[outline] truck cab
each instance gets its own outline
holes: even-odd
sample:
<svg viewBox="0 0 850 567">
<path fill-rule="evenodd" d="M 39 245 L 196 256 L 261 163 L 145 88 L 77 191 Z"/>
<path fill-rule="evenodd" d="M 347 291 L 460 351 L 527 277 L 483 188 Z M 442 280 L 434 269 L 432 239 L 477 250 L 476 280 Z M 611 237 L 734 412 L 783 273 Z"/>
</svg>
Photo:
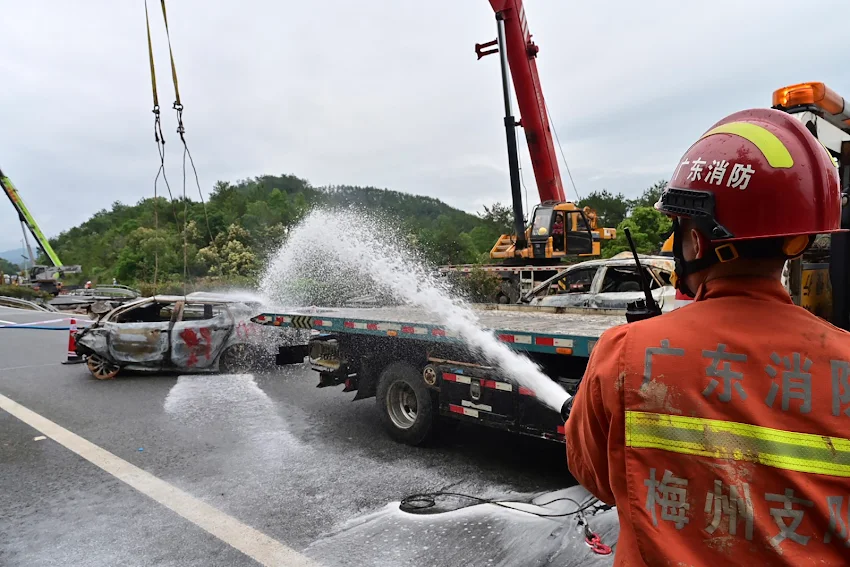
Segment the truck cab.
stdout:
<svg viewBox="0 0 850 567">
<path fill-rule="evenodd" d="M 847 232 L 817 237 L 813 246 L 800 258 L 788 262 L 783 277 L 786 287 L 796 304 L 844 329 L 850 328 L 850 237 Z M 850 208 L 847 203 L 850 192 L 850 107 L 845 99 L 823 83 L 813 82 L 792 85 L 773 91 L 773 108 L 787 112 L 800 121 L 821 143 L 829 153 L 838 169 L 842 195 L 842 229 L 850 228 Z"/>
<path fill-rule="evenodd" d="M 588 219 L 584 211 L 569 203 L 561 203 L 557 204 L 543 203 L 534 209 L 528 235 L 531 251 L 531 258 L 560 258 L 567 255 L 592 254 L 594 249 L 594 234 L 590 228 Z"/>
<path fill-rule="evenodd" d="M 502 235 L 491 252 L 491 257 L 509 261 L 513 260 L 556 263 L 569 256 L 599 256 L 601 251 L 601 240 L 614 238 L 617 230 L 606 228 L 597 228 L 595 212 L 588 207 L 580 208 L 570 202 L 549 202 L 538 204 L 532 212 L 531 220 L 526 229 L 527 248 L 515 249 L 515 235 Z"/>
</svg>

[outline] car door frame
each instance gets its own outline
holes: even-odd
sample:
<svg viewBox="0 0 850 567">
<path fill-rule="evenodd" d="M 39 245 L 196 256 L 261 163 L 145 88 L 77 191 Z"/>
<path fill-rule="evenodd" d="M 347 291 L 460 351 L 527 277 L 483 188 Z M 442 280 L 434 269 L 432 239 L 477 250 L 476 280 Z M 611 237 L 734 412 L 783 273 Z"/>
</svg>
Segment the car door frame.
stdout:
<svg viewBox="0 0 850 567">
<path fill-rule="evenodd" d="M 605 295 L 615 293 L 639 293 L 641 298 L 643 297 L 643 288 L 638 292 L 602 292 L 601 289 L 606 275 L 609 268 L 620 269 L 626 268 L 634 271 L 635 265 L 623 264 L 625 265 L 605 265 L 601 266 L 595 282 L 594 292 L 591 297 L 603 299 Z M 652 290 L 652 294 L 660 306 L 663 301 L 663 291 L 665 286 L 658 276 L 650 266 L 645 265 L 641 265 L 642 270 L 649 273 L 651 278 L 659 286 L 654 290 Z"/>
<path fill-rule="evenodd" d="M 586 307 L 594 293 L 593 289 L 597 289 L 601 265 L 587 266 L 577 264 L 574 269 L 565 271 L 550 279 L 545 289 L 548 291 L 559 279 L 568 277 L 578 271 L 583 270 L 593 270 L 595 271 L 588 290 L 580 292 L 568 293 L 560 293 L 540 295 L 530 300 L 537 299 L 537 303 L 545 306 L 560 307 Z M 575 299 L 575 302 L 565 299 L 557 299 L 571 297 Z M 538 292 L 542 293 L 543 289 Z"/>
<path fill-rule="evenodd" d="M 227 302 L 204 301 L 187 298 L 180 301 L 179 315 L 172 321 L 169 337 L 169 362 L 172 367 L 178 370 L 207 370 L 214 367 L 217 360 L 227 346 L 235 328 L 235 317 Z M 228 331 L 217 343 L 211 342 L 214 334 L 210 333 L 210 338 L 203 337 L 199 338 L 195 335 L 198 344 L 193 346 L 203 348 L 203 341 L 209 341 L 209 356 L 204 353 L 204 360 L 209 361 L 201 365 L 190 361 L 199 359 L 197 351 L 193 356 L 191 352 L 187 357 L 187 363 L 183 366 L 180 356 L 175 356 L 176 333 L 181 328 L 177 325 L 190 322 L 183 320 L 186 303 L 209 304 L 222 307 L 225 317 L 222 321 L 223 326 L 218 328 Z M 199 330 L 205 328 L 204 322 L 216 320 L 218 316 L 212 318 L 197 320 Z"/>
<path fill-rule="evenodd" d="M 180 301 L 173 302 L 174 307 L 169 321 L 133 323 L 121 323 L 116 320 L 121 314 L 146 305 L 160 303 L 156 296 L 149 298 L 148 302 L 141 301 L 116 310 L 111 313 L 108 320 L 104 321 L 104 327 L 106 332 L 108 356 L 117 363 L 127 365 L 138 365 L 153 368 L 167 368 L 170 359 L 171 345 L 171 331 L 180 306 Z M 115 339 L 125 325 L 134 325 L 133 329 L 143 329 L 143 325 L 156 325 L 166 324 L 164 328 L 157 329 L 161 343 L 164 334 L 166 344 L 165 349 L 158 353 L 151 353 L 138 361 L 129 356 L 123 356 L 115 348 Z"/>
</svg>

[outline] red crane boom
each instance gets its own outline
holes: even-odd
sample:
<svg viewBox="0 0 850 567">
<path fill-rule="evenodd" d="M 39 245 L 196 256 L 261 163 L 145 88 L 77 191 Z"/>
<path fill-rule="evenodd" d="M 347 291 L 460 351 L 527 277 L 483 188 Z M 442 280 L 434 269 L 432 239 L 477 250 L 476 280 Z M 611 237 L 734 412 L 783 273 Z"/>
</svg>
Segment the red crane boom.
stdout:
<svg viewBox="0 0 850 567">
<path fill-rule="evenodd" d="M 559 169 L 545 102 L 535 59 L 540 48 L 532 41 L 524 11 L 522 0 L 489 0 L 494 12 L 501 13 L 504 22 L 506 54 L 510 68 L 517 102 L 520 112 L 520 124 L 524 129 L 533 169 L 541 202 L 551 201 L 562 202 L 566 200 Z"/>
<path fill-rule="evenodd" d="M 553 263 L 569 256 L 599 255 L 601 251 L 601 240 L 615 238 L 616 230 L 597 227 L 595 212 L 588 207 L 579 208 L 576 204 L 566 200 L 557 160 L 556 150 L 536 63 L 538 48 L 529 32 L 522 0 L 488 0 L 495 12 L 497 27 L 497 40 L 475 45 L 478 58 L 499 53 L 505 114 L 504 120 L 510 178 L 514 230 L 513 234 L 503 234 L 491 250 L 490 257 L 510 262 Z M 524 216 L 516 128 L 519 124 L 524 129 L 541 203 L 536 207 L 528 224 Z M 516 120 L 512 110 L 509 73 L 512 78 L 513 88 L 520 113 L 520 122 Z"/>
</svg>

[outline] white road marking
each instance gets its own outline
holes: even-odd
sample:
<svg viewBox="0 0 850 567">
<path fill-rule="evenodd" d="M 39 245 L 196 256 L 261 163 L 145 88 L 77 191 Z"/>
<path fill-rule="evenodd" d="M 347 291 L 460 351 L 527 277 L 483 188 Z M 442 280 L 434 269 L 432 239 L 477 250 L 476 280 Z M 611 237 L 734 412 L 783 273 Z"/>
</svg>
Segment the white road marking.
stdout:
<svg viewBox="0 0 850 567">
<path fill-rule="evenodd" d="M 43 434 L 147 496 L 263 565 L 293 567 L 319 567 L 319 564 L 276 540 L 196 498 L 62 427 L 5 396 L 0 393 L 0 408 L 37 430 Z"/>
<path fill-rule="evenodd" d="M 59 318 L 55 319 L 30 322 L 17 323 L 13 323 L 14 325 L 19 327 L 28 326 L 36 326 L 68 321 L 71 319 L 69 318 Z"/>
<path fill-rule="evenodd" d="M 8 371 L 26 369 L 35 368 L 39 368 L 53 366 L 58 366 L 62 363 L 50 363 L 48 364 L 31 365 L 12 367 L 0 367 L 0 371 Z"/>
<path fill-rule="evenodd" d="M 16 324 L 16 322 L 3 320 L 0 320 L 0 324 L 6 324 L 11 325 Z"/>
</svg>

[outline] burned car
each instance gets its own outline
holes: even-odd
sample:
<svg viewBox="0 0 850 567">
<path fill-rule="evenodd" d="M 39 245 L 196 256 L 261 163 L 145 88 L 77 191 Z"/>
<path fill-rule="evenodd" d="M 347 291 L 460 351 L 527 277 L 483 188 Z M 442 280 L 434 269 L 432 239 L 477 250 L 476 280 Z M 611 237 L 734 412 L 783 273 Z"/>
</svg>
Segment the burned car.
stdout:
<svg viewBox="0 0 850 567">
<path fill-rule="evenodd" d="M 272 366 L 279 348 L 296 362 L 300 353 L 301 361 L 306 354 L 307 337 L 298 331 L 287 333 L 281 329 L 271 328 L 271 332 L 249 320 L 260 311 L 260 303 L 219 295 L 198 293 L 185 296 L 154 296 L 127 303 L 109 311 L 77 336 L 77 354 L 83 357 L 94 377 L 101 380 L 112 379 L 123 369 L 138 371 L 220 372 L 243 372 L 267 365 Z"/>
<path fill-rule="evenodd" d="M 530 291 L 521 299 L 522 303 L 534 306 L 557 307 L 574 307 L 596 309 L 625 310 L 628 304 L 644 298 L 641 282 L 634 260 L 630 252 L 624 252 L 610 259 L 588 261 L 573 265 L 545 281 Z M 651 293 L 664 312 L 676 309 L 675 289 L 670 280 L 675 268 L 673 257 L 640 255 L 642 275 L 649 281 Z"/>
</svg>

